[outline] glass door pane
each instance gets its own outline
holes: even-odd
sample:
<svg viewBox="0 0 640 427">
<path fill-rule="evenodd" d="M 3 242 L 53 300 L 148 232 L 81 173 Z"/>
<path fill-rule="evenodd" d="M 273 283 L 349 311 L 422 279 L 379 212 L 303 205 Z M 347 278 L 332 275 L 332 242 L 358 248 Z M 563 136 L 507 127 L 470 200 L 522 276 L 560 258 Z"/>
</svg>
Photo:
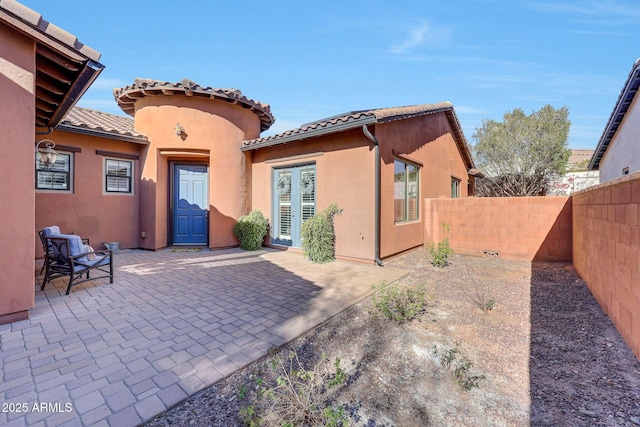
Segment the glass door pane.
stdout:
<svg viewBox="0 0 640 427">
<path fill-rule="evenodd" d="M 284 169 L 274 169 L 273 218 L 274 227 L 273 234 L 274 243 L 284 245 L 297 247 L 301 246 L 300 234 L 302 223 L 313 216 L 316 212 L 316 182 L 315 165 L 306 165 Z"/>
<path fill-rule="evenodd" d="M 303 168 L 300 171 L 300 182 L 301 204 L 301 223 L 303 223 L 315 214 L 315 166 L 311 165 Z"/>
<path fill-rule="evenodd" d="M 291 185 L 291 170 L 280 170 L 277 174 L 276 188 L 278 193 L 278 238 L 290 240 L 291 236 L 292 208 Z"/>
</svg>

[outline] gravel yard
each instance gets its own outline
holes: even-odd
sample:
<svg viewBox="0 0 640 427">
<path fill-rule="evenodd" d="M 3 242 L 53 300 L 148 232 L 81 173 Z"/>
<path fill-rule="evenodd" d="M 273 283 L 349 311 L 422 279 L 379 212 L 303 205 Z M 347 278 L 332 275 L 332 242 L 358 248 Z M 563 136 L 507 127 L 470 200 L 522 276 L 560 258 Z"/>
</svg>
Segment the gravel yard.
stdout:
<svg viewBox="0 0 640 427">
<path fill-rule="evenodd" d="M 342 408 L 351 426 L 556 426 L 640 426 L 640 364 L 569 263 L 535 263 L 454 255 L 443 270 L 432 266 L 424 249 L 417 249 L 386 261 L 387 265 L 412 270 L 401 282 L 402 286 L 425 285 L 430 296 L 427 312 L 411 322 L 401 324 L 373 317 L 367 309 L 371 307 L 370 298 L 360 302 L 281 349 L 281 355 L 295 349 L 303 365 L 313 366 L 323 352 L 331 360 L 339 358 L 350 379 L 334 398 L 334 405 Z M 244 394 L 267 359 L 248 366 L 148 423 L 152 426 L 189 425 L 242 426 L 239 408 L 252 404 Z M 453 349 L 470 363 L 468 374 L 480 378 L 478 386 L 466 391 L 455 382 L 452 370 L 445 367 L 441 355 Z M 485 304 L 493 299 L 491 311 Z"/>
</svg>

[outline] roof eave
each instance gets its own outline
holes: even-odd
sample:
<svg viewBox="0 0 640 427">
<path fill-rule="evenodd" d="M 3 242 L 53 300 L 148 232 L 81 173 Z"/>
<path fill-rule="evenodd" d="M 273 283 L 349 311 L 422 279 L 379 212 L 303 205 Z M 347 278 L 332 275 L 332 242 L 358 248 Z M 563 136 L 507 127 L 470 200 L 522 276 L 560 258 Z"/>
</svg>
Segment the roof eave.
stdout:
<svg viewBox="0 0 640 427">
<path fill-rule="evenodd" d="M 52 97 L 47 97 L 46 104 L 55 109 L 39 113 L 36 106 L 36 127 L 54 128 L 85 92 L 101 72 L 104 66 L 98 62 L 100 58 L 100 53 L 78 41 L 76 37 L 43 19 L 41 15 L 17 2 L 4 2 L 0 3 L 0 20 L 35 42 L 36 70 L 34 82 L 36 99 L 36 105 L 41 99 L 39 93 L 41 75 L 47 76 L 47 72 L 40 64 L 41 47 L 52 52 L 55 57 L 54 61 L 64 69 L 66 64 L 73 65 L 65 69 L 71 73 L 66 75 L 73 81 L 67 87 L 68 81 L 56 81 L 58 90 L 62 93 L 57 93 Z M 55 72 L 50 78 L 57 78 Z"/>
<path fill-rule="evenodd" d="M 474 162 L 470 151 L 470 147 L 462 131 L 462 128 L 459 121 L 454 109 L 452 105 L 449 109 L 444 110 L 446 115 L 448 119 L 459 149 L 462 156 L 467 166 L 467 170 L 475 169 L 476 167 Z"/>
<path fill-rule="evenodd" d="M 56 127 L 66 115 L 76 104 L 82 96 L 89 88 L 97 78 L 104 68 L 104 65 L 101 64 L 92 60 L 89 60 L 70 89 L 65 96 L 49 122 L 49 127 Z"/>
<path fill-rule="evenodd" d="M 612 139 L 615 135 L 619 126 L 622 122 L 626 113 L 631 105 L 640 86 L 640 58 L 634 64 L 610 116 L 600 139 L 588 166 L 588 170 L 599 170 L 600 162 L 604 156 Z"/>
<path fill-rule="evenodd" d="M 253 144 L 249 141 L 245 141 L 245 145 L 240 149 L 243 151 L 250 151 L 263 148 L 316 137 L 327 134 L 341 132 L 361 127 L 363 125 L 374 123 L 378 122 L 374 115 L 368 115 L 345 122 L 321 127 L 314 128 L 307 130 L 302 130 L 301 132 L 265 140 L 265 141 Z"/>
<path fill-rule="evenodd" d="M 105 138 L 113 140 L 117 140 L 139 144 L 148 146 L 149 142 L 146 137 L 129 135 L 97 129 L 94 129 L 62 123 L 55 129 L 61 131 Z"/>
</svg>

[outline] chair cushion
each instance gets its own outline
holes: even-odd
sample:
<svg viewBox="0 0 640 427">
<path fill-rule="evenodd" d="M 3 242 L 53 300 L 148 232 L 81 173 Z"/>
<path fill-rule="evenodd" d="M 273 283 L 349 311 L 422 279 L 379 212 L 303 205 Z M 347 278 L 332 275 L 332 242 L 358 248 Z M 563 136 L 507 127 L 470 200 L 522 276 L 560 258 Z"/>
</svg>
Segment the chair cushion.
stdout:
<svg viewBox="0 0 640 427">
<path fill-rule="evenodd" d="M 101 256 L 94 260 L 90 260 L 85 263 L 93 268 L 96 267 L 100 267 L 104 266 L 109 265 L 110 261 L 110 256 Z M 75 267 L 74 271 L 77 273 L 87 270 L 90 267 L 88 267 L 84 265 L 75 265 Z"/>
<path fill-rule="evenodd" d="M 81 237 L 77 235 L 56 234 L 52 234 L 47 237 L 63 238 L 67 239 L 69 243 L 69 251 L 71 256 L 76 256 L 85 253 L 84 247 L 84 243 L 82 241 Z M 88 261 L 87 256 L 84 256 L 77 259 L 77 261 L 84 262 Z"/>
<path fill-rule="evenodd" d="M 57 226 L 53 225 L 53 226 L 46 227 L 43 229 L 43 233 L 44 237 L 51 237 L 52 234 L 56 234 L 59 235 L 60 233 L 60 228 Z"/>
</svg>

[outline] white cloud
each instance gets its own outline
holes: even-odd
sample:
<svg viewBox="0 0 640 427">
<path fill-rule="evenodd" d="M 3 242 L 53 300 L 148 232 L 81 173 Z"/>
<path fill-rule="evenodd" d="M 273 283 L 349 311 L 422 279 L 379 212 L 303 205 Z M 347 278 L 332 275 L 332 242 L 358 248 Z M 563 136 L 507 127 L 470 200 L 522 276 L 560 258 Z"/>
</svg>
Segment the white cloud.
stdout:
<svg viewBox="0 0 640 427">
<path fill-rule="evenodd" d="M 404 54 L 409 52 L 416 48 L 429 43 L 434 44 L 441 42 L 449 38 L 451 31 L 445 28 L 433 28 L 427 21 L 420 24 L 409 28 L 409 32 L 404 41 L 391 47 L 391 52 L 398 55 Z"/>
</svg>

